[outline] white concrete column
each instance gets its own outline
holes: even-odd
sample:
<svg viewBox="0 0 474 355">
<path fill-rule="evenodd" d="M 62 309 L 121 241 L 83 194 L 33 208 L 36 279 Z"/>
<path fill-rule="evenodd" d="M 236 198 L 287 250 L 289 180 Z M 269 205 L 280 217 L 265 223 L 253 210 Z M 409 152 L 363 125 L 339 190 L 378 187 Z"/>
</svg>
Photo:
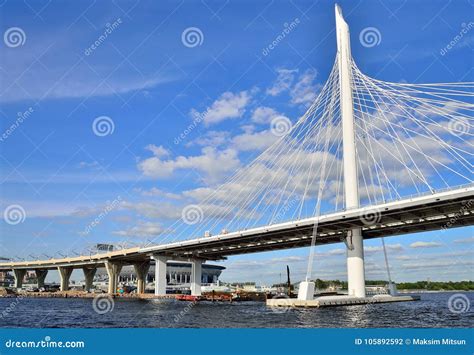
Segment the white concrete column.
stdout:
<svg viewBox="0 0 474 355">
<path fill-rule="evenodd" d="M 353 96 L 351 82 L 351 56 L 349 28 L 343 17 L 341 9 L 337 4 L 335 10 L 339 75 L 341 118 L 342 118 L 344 181 L 346 209 L 357 208 L 360 202 L 359 196 L 354 124 L 353 108 Z M 348 290 L 349 295 L 359 297 L 365 297 L 365 278 L 364 265 L 363 242 L 362 234 L 360 228 L 354 228 L 348 232 L 347 243 L 349 247 L 347 252 Z"/>
<path fill-rule="evenodd" d="M 47 275 L 48 271 L 47 269 L 35 269 L 35 272 L 37 280 L 37 284 L 38 288 L 43 288 L 45 285 L 45 279 Z"/>
<path fill-rule="evenodd" d="M 353 245 L 352 248 L 347 249 L 347 260 L 348 282 L 348 295 L 358 297 L 366 297 L 365 284 L 364 254 L 362 233 L 360 228 L 355 228 L 348 233 L 352 234 L 347 237 L 349 246 Z"/>
<path fill-rule="evenodd" d="M 302 281 L 299 285 L 298 300 L 313 300 L 314 298 L 315 284 L 314 282 L 306 281 Z"/>
<path fill-rule="evenodd" d="M 196 296 L 201 296 L 201 289 L 202 267 L 202 260 L 193 260 L 192 263 L 191 285 L 191 295 Z"/>
<path fill-rule="evenodd" d="M 137 263 L 134 264 L 134 268 L 136 276 L 137 282 L 137 294 L 141 294 L 145 293 L 146 281 L 150 266 L 150 264 L 149 260 L 143 262 Z"/>
<path fill-rule="evenodd" d="M 109 294 L 113 294 L 117 293 L 118 279 L 123 265 L 120 263 L 107 261 L 105 265 L 109 280 L 108 287 L 108 292 Z"/>
<path fill-rule="evenodd" d="M 152 257 L 155 261 L 155 295 L 166 295 L 166 287 L 167 283 L 166 279 L 167 271 L 167 260 L 168 260 L 166 256 L 158 255 L 153 255 L 153 257 Z"/>
<path fill-rule="evenodd" d="M 60 291 L 67 291 L 69 288 L 69 282 L 71 274 L 72 274 L 73 268 L 69 267 L 57 267 L 58 270 L 60 278 Z"/>
<path fill-rule="evenodd" d="M 26 273 L 26 270 L 24 269 L 13 269 L 15 284 L 15 288 L 20 289 L 22 286 L 24 277 Z"/>
<path fill-rule="evenodd" d="M 93 280 L 97 269 L 95 268 L 88 268 L 84 267 L 83 270 L 84 275 L 85 279 L 85 291 L 90 291 L 93 287 Z"/>
</svg>

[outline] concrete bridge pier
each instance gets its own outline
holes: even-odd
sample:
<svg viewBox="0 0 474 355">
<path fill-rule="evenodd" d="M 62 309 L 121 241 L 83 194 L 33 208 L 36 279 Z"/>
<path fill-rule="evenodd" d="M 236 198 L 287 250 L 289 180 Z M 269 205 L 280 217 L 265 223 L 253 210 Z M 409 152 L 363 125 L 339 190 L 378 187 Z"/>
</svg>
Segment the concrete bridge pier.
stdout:
<svg viewBox="0 0 474 355">
<path fill-rule="evenodd" d="M 347 243 L 349 247 L 347 250 L 347 262 L 348 284 L 348 295 L 362 298 L 366 297 L 365 284 L 364 252 L 362 232 L 360 228 L 356 228 L 348 232 Z"/>
<path fill-rule="evenodd" d="M 84 267 L 83 269 L 85 280 L 85 291 L 90 291 L 93 287 L 93 279 L 97 270 L 96 268 L 88 268 Z"/>
<path fill-rule="evenodd" d="M 45 286 L 45 279 L 47 275 L 48 271 L 47 269 L 35 269 L 35 272 L 37 280 L 37 284 L 38 288 L 44 288 Z"/>
<path fill-rule="evenodd" d="M 58 271 L 60 276 L 60 291 L 67 291 L 69 288 L 69 282 L 71 274 L 72 274 L 73 268 L 69 267 L 58 267 Z"/>
<path fill-rule="evenodd" d="M 201 291 L 202 269 L 202 260 L 193 260 L 192 262 L 191 279 L 191 295 L 196 296 L 201 296 Z"/>
<path fill-rule="evenodd" d="M 107 261 L 105 265 L 109 280 L 108 288 L 108 292 L 109 294 L 113 294 L 117 293 L 118 279 L 120 273 L 123 265 L 120 263 Z"/>
<path fill-rule="evenodd" d="M 15 288 L 20 289 L 22 286 L 24 277 L 26 273 L 26 270 L 22 269 L 13 269 L 15 284 Z"/>
<path fill-rule="evenodd" d="M 145 293 L 146 282 L 146 278 L 150 267 L 150 262 L 148 261 L 144 261 L 146 262 L 137 263 L 133 264 L 137 279 L 137 294 L 141 294 Z"/>
<path fill-rule="evenodd" d="M 155 262 L 155 295 L 166 295 L 166 288 L 167 282 L 166 278 L 167 266 L 167 257 L 162 255 L 153 255 L 152 257 Z"/>
</svg>

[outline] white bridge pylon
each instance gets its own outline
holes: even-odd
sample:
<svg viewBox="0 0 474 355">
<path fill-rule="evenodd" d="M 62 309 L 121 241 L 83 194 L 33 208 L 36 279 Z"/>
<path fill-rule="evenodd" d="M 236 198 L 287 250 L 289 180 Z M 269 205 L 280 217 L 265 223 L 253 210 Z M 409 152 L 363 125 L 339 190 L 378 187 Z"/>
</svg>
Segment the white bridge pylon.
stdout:
<svg viewBox="0 0 474 355">
<path fill-rule="evenodd" d="M 349 27 L 343 17 L 341 6 L 335 4 L 335 11 L 337 46 L 337 57 L 339 88 L 339 98 L 340 112 L 342 124 L 343 167 L 344 181 L 344 196 L 346 208 L 351 209 L 359 208 L 360 205 L 355 137 L 354 107 L 352 89 L 352 65 Z M 365 284 L 365 274 L 363 240 L 361 228 L 353 228 L 348 230 L 346 238 L 347 256 L 348 295 L 356 297 L 366 297 Z M 303 300 L 309 300 L 313 299 L 315 286 L 313 282 L 306 280 L 300 284 L 298 299 Z M 309 259 L 313 258 L 312 254 Z"/>
<path fill-rule="evenodd" d="M 350 38 L 349 28 L 343 17 L 341 8 L 336 4 L 335 8 L 338 58 L 341 114 L 343 133 L 343 165 L 346 208 L 358 208 L 360 204 L 357 168 L 354 122 L 354 108 L 352 90 L 351 84 L 352 80 Z M 354 228 L 348 231 L 347 242 L 347 260 L 348 282 L 348 292 L 350 296 L 362 297 L 366 297 L 365 286 L 364 256 L 362 232 L 361 228 Z"/>
</svg>

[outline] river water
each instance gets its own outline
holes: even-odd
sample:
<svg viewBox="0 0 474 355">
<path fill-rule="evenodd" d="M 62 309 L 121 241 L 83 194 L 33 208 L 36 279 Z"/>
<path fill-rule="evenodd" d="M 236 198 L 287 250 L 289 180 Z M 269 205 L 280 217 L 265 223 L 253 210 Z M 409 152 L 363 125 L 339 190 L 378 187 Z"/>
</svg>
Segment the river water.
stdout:
<svg viewBox="0 0 474 355">
<path fill-rule="evenodd" d="M 273 309 L 260 302 L 224 303 L 201 302 L 195 303 L 171 300 L 103 299 L 96 301 L 92 299 L 36 298 L 24 298 L 20 299 L 0 298 L 0 327 L 128 327 L 161 327 L 168 328 L 185 327 L 211 327 L 296 328 L 316 328 L 320 327 L 343 328 L 390 327 L 474 327 L 474 293 L 463 292 L 470 304 L 470 309 L 466 311 L 466 301 L 462 305 L 461 313 L 454 313 L 448 306 L 448 300 L 455 293 L 421 293 L 421 301 L 337 307 L 314 309 Z"/>
</svg>

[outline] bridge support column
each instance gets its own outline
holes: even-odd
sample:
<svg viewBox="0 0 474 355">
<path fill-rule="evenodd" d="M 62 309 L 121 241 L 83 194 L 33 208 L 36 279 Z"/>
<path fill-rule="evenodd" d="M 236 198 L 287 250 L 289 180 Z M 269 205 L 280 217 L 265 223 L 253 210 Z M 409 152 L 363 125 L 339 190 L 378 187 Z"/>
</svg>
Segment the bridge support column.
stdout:
<svg viewBox="0 0 474 355">
<path fill-rule="evenodd" d="M 109 294 L 113 294 L 117 293 L 117 289 L 119 276 L 123 265 L 120 263 L 107 261 L 105 265 L 109 280 L 108 287 L 108 292 Z"/>
<path fill-rule="evenodd" d="M 148 261 L 144 261 L 146 262 L 136 263 L 134 265 L 134 269 L 136 274 L 137 284 L 137 293 L 140 294 L 145 294 L 146 280 L 150 266 L 150 262 Z"/>
<path fill-rule="evenodd" d="M 45 279 L 47 275 L 48 271 L 47 269 L 36 269 L 35 272 L 37 280 L 37 284 L 38 288 L 44 288 L 45 286 Z"/>
<path fill-rule="evenodd" d="M 69 282 L 71 274 L 72 274 L 73 268 L 69 267 L 58 267 L 58 271 L 60 276 L 60 291 L 67 291 L 69 288 Z"/>
<path fill-rule="evenodd" d="M 167 258 L 166 256 L 158 255 L 153 255 L 153 257 L 152 257 L 155 261 L 155 295 L 166 295 L 166 288 L 167 282 L 166 278 L 167 266 Z"/>
<path fill-rule="evenodd" d="M 366 297 L 365 284 L 364 255 L 362 234 L 360 228 L 355 228 L 348 232 L 347 243 L 349 247 L 347 250 L 347 261 L 348 283 L 348 295 L 358 297 Z"/>
<path fill-rule="evenodd" d="M 86 292 L 90 291 L 93 287 L 93 281 L 95 274 L 97 270 L 96 268 L 88 268 L 84 267 L 83 270 L 84 275 L 85 279 L 85 286 L 84 288 Z"/>
<path fill-rule="evenodd" d="M 22 269 L 13 269 L 15 284 L 15 288 L 20 289 L 22 286 L 24 277 L 26 274 L 26 270 Z"/>
<path fill-rule="evenodd" d="M 191 295 L 196 296 L 201 296 L 201 290 L 202 268 L 202 260 L 195 260 L 192 262 L 191 283 Z"/>
<path fill-rule="evenodd" d="M 298 299 L 299 300 L 313 300 L 314 298 L 315 284 L 316 283 L 308 281 L 304 281 L 299 284 Z"/>
</svg>

